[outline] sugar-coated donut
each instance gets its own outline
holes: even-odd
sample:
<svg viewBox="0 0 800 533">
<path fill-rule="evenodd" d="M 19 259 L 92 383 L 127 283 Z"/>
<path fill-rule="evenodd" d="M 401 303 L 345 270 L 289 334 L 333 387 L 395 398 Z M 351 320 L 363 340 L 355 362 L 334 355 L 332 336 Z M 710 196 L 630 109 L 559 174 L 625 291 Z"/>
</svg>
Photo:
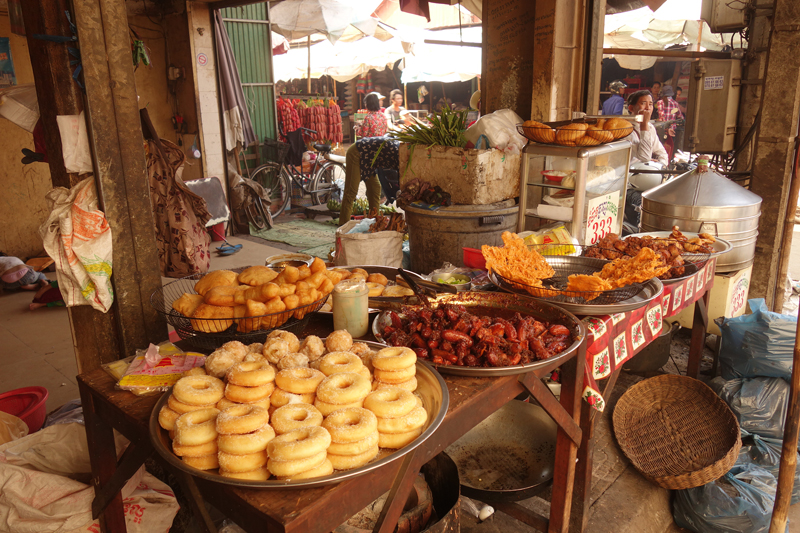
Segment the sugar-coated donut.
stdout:
<svg viewBox="0 0 800 533">
<path fill-rule="evenodd" d="M 208 374 L 218 378 L 224 377 L 230 367 L 242 361 L 248 352 L 247 346 L 238 341 L 229 341 L 206 358 L 205 367 Z"/>
<path fill-rule="evenodd" d="M 267 467 L 272 474 L 281 478 L 289 478 L 296 479 L 299 474 L 318 468 L 323 465 L 327 459 L 327 453 L 323 450 L 322 452 L 300 459 L 284 461 L 276 460 L 270 457 Z"/>
<path fill-rule="evenodd" d="M 325 346 L 322 340 L 317 336 L 313 335 L 309 335 L 301 342 L 299 351 L 305 354 L 309 359 L 310 362 L 320 358 L 325 352 Z"/>
<path fill-rule="evenodd" d="M 322 426 L 328 430 L 331 436 L 332 442 L 341 443 L 351 443 L 361 441 L 377 431 L 377 418 L 371 411 L 361 408 L 347 408 L 336 411 L 332 413 L 324 419 Z"/>
<path fill-rule="evenodd" d="M 353 373 L 337 373 L 329 376 L 322 380 L 317 388 L 317 398 L 325 402 L 335 404 L 347 404 L 362 401 L 371 392 L 371 385 L 369 381 L 359 374 Z"/>
<path fill-rule="evenodd" d="M 396 387 L 377 390 L 369 394 L 364 401 L 364 408 L 372 412 L 379 418 L 395 418 L 402 417 L 409 414 L 417 405 L 416 399 L 412 393 L 406 390 Z"/>
<path fill-rule="evenodd" d="M 325 378 L 324 374 L 318 370 L 307 368 L 290 368 L 278 372 L 276 376 L 276 382 L 277 386 L 285 391 L 298 394 L 314 393 L 320 384 Z"/>
<path fill-rule="evenodd" d="M 161 427 L 169 431 L 173 430 L 175 421 L 180 415 L 180 414 L 171 409 L 168 405 L 164 405 L 159 412 L 158 420 Z"/>
<path fill-rule="evenodd" d="M 249 362 L 266 361 L 266 360 L 261 352 L 249 352 L 245 357 L 242 362 Z"/>
<path fill-rule="evenodd" d="M 260 386 L 247 387 L 236 385 L 229 383 L 225 386 L 225 397 L 233 402 L 242 403 L 251 403 L 260 401 L 269 398 L 275 388 L 273 381 Z"/>
<path fill-rule="evenodd" d="M 215 427 L 216 423 L 216 419 L 220 411 L 215 408 L 208 408 L 183 414 L 175 421 L 176 440 L 182 445 L 189 446 L 201 445 L 216 439 L 217 433 Z"/>
<path fill-rule="evenodd" d="M 275 410 L 271 416 L 271 424 L 278 436 L 304 427 L 315 426 L 320 426 L 323 420 L 323 416 L 319 410 L 312 405 L 306 404 L 288 404 Z"/>
<path fill-rule="evenodd" d="M 378 430 L 380 433 L 391 434 L 406 433 L 423 426 L 427 420 L 427 411 L 422 407 L 415 407 L 412 411 L 402 417 L 392 418 L 378 418 Z"/>
<path fill-rule="evenodd" d="M 362 376 L 369 381 L 372 382 L 373 378 L 373 377 L 369 370 L 366 366 L 362 366 L 357 372 L 358 374 Z"/>
<path fill-rule="evenodd" d="M 214 453 L 209 455 L 198 457 L 183 456 L 182 458 L 183 462 L 189 466 L 201 470 L 212 470 L 219 467 L 218 457 L 218 453 Z"/>
<path fill-rule="evenodd" d="M 355 455 L 339 455 L 328 453 L 328 459 L 336 470 L 347 470 L 357 468 L 367 464 L 378 455 L 379 449 L 377 443 L 375 446 L 362 453 Z"/>
<path fill-rule="evenodd" d="M 286 391 L 280 388 L 276 388 L 270 398 L 271 406 L 276 409 L 285 405 L 292 404 L 308 404 L 313 405 L 316 396 L 314 392 L 310 393 L 297 394 Z"/>
<path fill-rule="evenodd" d="M 277 339 L 285 340 L 289 346 L 289 351 L 292 353 L 298 352 L 300 348 L 300 342 L 298 338 L 292 333 L 288 331 L 278 329 L 278 330 L 271 331 L 267 337 L 268 340 Z"/>
<path fill-rule="evenodd" d="M 353 344 L 352 335 L 346 330 L 338 330 L 331 333 L 325 340 L 325 345 L 328 352 L 345 351 L 349 350 Z"/>
<path fill-rule="evenodd" d="M 173 389 L 173 394 L 179 402 L 189 405 L 206 405 L 218 402 L 223 396 L 223 389 L 224 385 L 221 380 L 212 376 L 204 375 L 195 375 L 191 376 L 183 377 L 176 382 Z"/>
<path fill-rule="evenodd" d="M 415 352 L 409 348 L 405 347 L 391 347 L 382 349 L 372 356 L 372 363 L 375 369 L 394 371 L 404 369 L 410 366 L 415 365 L 417 357 Z"/>
<path fill-rule="evenodd" d="M 171 394 L 168 398 L 167 406 L 171 409 L 179 414 L 184 414 L 190 412 L 204 409 L 216 406 L 215 404 L 199 405 L 190 405 L 179 401 Z"/>
<path fill-rule="evenodd" d="M 319 466 L 292 476 L 278 476 L 278 480 L 298 480 L 315 478 L 329 475 L 333 473 L 333 467 L 330 461 L 326 458 Z"/>
<path fill-rule="evenodd" d="M 263 352 L 262 352 L 265 359 L 272 364 L 276 364 L 285 356 L 290 353 L 289 343 L 283 339 L 273 338 L 274 339 L 269 339 L 264 343 Z"/>
<path fill-rule="evenodd" d="M 376 431 L 371 433 L 364 439 L 353 442 L 340 443 L 332 442 L 327 451 L 329 455 L 335 454 L 336 455 L 347 456 L 358 455 L 366 452 L 374 447 L 377 448 L 378 444 L 378 433 Z"/>
<path fill-rule="evenodd" d="M 245 434 L 221 434 L 218 436 L 217 443 L 219 450 L 230 454 L 243 455 L 254 453 L 265 450 L 269 442 L 277 435 L 271 426 L 268 424 L 253 432 Z"/>
<path fill-rule="evenodd" d="M 236 405 L 220 412 L 216 421 L 216 428 L 218 433 L 223 434 L 245 434 L 253 432 L 262 427 L 268 423 L 268 411 L 260 407 L 249 405 Z"/>
<path fill-rule="evenodd" d="M 308 356 L 299 352 L 297 353 L 291 353 L 281 358 L 277 365 L 278 370 L 284 370 L 290 368 L 304 368 L 309 366 L 309 360 Z"/>
<path fill-rule="evenodd" d="M 248 472 L 262 467 L 267 463 L 268 457 L 265 450 L 253 453 L 240 455 L 219 451 L 218 456 L 219 464 L 220 468 L 229 472 Z"/>
<path fill-rule="evenodd" d="M 311 426 L 298 429 L 278 436 L 268 444 L 268 453 L 270 458 L 279 461 L 291 461 L 306 458 L 322 452 L 326 451 L 331 442 L 331 438 L 329 432 L 325 428 L 318 426 Z M 290 475 L 277 473 L 270 469 L 276 475 Z"/>
<path fill-rule="evenodd" d="M 319 369 L 327 376 L 338 373 L 346 373 L 344 372 L 359 373 L 360 368 L 364 368 L 362 361 L 358 356 L 350 352 L 331 352 L 327 354 L 322 358 Z"/>
<path fill-rule="evenodd" d="M 342 409 L 359 408 L 363 408 L 363 399 L 358 401 L 346 404 L 333 404 L 328 402 L 324 402 L 318 398 L 314 402 L 314 406 L 326 417 L 337 411 Z"/>
<path fill-rule="evenodd" d="M 172 443 L 173 452 L 178 456 L 193 457 L 200 457 L 217 453 L 218 451 L 218 444 L 216 439 L 203 444 L 190 446 L 180 444 L 177 440 Z"/>
<path fill-rule="evenodd" d="M 354 342 L 352 346 L 350 347 L 349 351 L 361 357 L 363 353 L 371 352 L 371 350 L 367 344 L 363 342 Z"/>
<path fill-rule="evenodd" d="M 413 377 L 409 380 L 404 382 L 398 383 L 385 383 L 375 378 L 374 386 L 375 390 L 385 389 L 383 388 L 397 387 L 401 388 L 410 392 L 414 392 L 417 388 L 417 381 L 416 377 Z"/>
<path fill-rule="evenodd" d="M 263 343 L 252 343 L 248 345 L 247 346 L 247 347 L 250 353 L 256 353 L 260 354 L 263 350 Z"/>
<path fill-rule="evenodd" d="M 387 370 L 375 369 L 374 374 L 375 379 L 377 379 L 385 383 L 401 383 L 409 380 L 416 375 L 416 365 L 412 365 L 404 369 L 394 370 Z"/>
<path fill-rule="evenodd" d="M 176 434 L 174 429 L 169 431 L 169 435 L 170 439 L 174 441 L 175 439 Z"/>
<path fill-rule="evenodd" d="M 392 434 L 386 433 L 379 433 L 379 447 L 381 448 L 398 449 L 404 447 L 418 437 L 422 432 L 422 427 L 403 433 L 396 433 Z"/>
<path fill-rule="evenodd" d="M 235 385 L 253 387 L 264 385 L 273 382 L 276 374 L 275 368 L 270 365 L 266 360 L 252 362 L 243 362 L 233 366 L 228 372 L 226 378 L 228 382 Z"/>
<path fill-rule="evenodd" d="M 270 404 L 271 398 L 267 397 L 265 399 L 253 402 L 235 402 L 226 398 L 221 399 L 216 405 L 216 408 L 223 410 L 238 405 L 251 405 L 267 409 L 270 407 L 271 403 Z"/>
<path fill-rule="evenodd" d="M 226 470 L 220 469 L 219 474 L 225 477 L 244 480 L 259 481 L 265 481 L 270 478 L 270 474 L 268 470 L 265 466 L 246 472 L 230 472 Z"/>
<path fill-rule="evenodd" d="M 206 375 L 207 373 L 204 367 L 193 367 L 183 373 L 183 377 L 198 375 Z"/>
</svg>

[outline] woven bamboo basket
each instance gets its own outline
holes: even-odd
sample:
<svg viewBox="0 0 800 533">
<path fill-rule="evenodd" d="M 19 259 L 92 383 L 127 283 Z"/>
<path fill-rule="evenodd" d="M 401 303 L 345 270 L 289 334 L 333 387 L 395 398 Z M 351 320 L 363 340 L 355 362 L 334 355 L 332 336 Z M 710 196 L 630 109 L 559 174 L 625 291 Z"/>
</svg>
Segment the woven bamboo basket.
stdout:
<svg viewBox="0 0 800 533">
<path fill-rule="evenodd" d="M 705 384 L 692 378 L 668 374 L 645 380 L 631 387 L 620 399 L 613 413 L 614 430 L 622 451 L 640 473 L 650 481 L 666 489 L 681 490 L 705 485 L 723 476 L 734 464 L 741 448 L 740 427 L 731 409 Z"/>
</svg>

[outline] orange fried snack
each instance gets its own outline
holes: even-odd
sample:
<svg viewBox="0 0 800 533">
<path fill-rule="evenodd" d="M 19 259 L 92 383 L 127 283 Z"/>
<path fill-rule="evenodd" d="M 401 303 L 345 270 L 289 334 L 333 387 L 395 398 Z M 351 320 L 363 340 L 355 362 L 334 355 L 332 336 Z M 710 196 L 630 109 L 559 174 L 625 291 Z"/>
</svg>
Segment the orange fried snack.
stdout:
<svg viewBox="0 0 800 533">
<path fill-rule="evenodd" d="M 595 275 L 570 275 L 568 279 L 568 284 L 565 290 L 571 292 L 577 292 L 582 294 L 573 295 L 582 297 L 588 301 L 595 299 L 600 295 L 599 292 L 613 289 L 611 283 Z"/>
<path fill-rule="evenodd" d="M 649 248 L 643 248 L 633 257 L 621 257 L 605 265 L 600 272 L 593 274 L 610 282 L 616 288 L 636 283 L 642 283 L 666 273 L 670 267 L 665 264 L 660 254 Z"/>
<path fill-rule="evenodd" d="M 534 250 L 529 249 L 518 235 L 504 231 L 501 237 L 504 243 L 504 247 L 498 247 L 483 245 L 481 250 L 486 260 L 486 266 L 489 271 L 494 271 L 504 278 L 517 282 L 525 286 L 526 290 L 531 291 L 528 287 L 537 288 L 543 287 L 542 280 L 552 277 L 555 273 L 553 269 L 541 255 Z M 539 295 L 542 291 L 535 291 L 535 295 Z"/>
</svg>

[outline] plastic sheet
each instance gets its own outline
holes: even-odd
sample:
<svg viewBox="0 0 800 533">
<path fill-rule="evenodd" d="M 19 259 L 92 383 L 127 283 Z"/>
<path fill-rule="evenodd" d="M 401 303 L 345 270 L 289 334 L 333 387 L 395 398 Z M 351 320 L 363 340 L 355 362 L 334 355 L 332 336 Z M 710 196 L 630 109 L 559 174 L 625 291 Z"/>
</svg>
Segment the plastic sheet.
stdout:
<svg viewBox="0 0 800 533">
<path fill-rule="evenodd" d="M 730 407 L 736 416 L 743 430 L 764 437 L 779 439 L 783 437 L 785 419 L 788 405 L 789 392 L 790 386 L 784 379 L 760 377 L 758 378 L 736 379 L 725 381 L 720 378 L 716 378 L 709 384 L 712 388 Z"/>
<path fill-rule="evenodd" d="M 726 379 L 763 376 L 789 378 L 791 374 L 795 334 L 798 318 L 768 311 L 764 299 L 750 299 L 749 303 L 751 314 L 729 319 L 721 319 L 721 344 L 720 355 L 721 375 Z"/>
<path fill-rule="evenodd" d="M 742 431 L 743 444 L 736 464 L 752 463 L 768 471 L 777 479 L 779 474 L 779 467 L 782 450 L 782 440 L 769 438 L 764 438 Z M 792 505 L 800 501 L 800 469 L 795 468 L 794 482 L 791 500 Z M 800 464 L 800 452 L 797 458 L 797 464 Z"/>
</svg>

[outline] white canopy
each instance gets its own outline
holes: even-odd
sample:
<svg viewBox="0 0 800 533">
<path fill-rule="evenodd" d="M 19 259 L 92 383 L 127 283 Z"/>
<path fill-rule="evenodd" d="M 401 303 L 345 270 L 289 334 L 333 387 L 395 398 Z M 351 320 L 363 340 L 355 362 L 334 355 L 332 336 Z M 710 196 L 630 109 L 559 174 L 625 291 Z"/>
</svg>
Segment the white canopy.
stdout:
<svg viewBox="0 0 800 533">
<path fill-rule="evenodd" d="M 369 20 L 371 15 L 381 2 L 381 0 L 283 0 L 270 7 L 270 14 L 273 30 L 289 39 L 293 40 L 311 35 L 315 33 L 324 33 L 333 44 L 341 37 L 351 24 L 357 24 Z"/>
<path fill-rule="evenodd" d="M 421 35 L 421 39 L 415 43 L 410 53 L 405 55 L 405 66 L 403 70 L 401 79 L 402 83 L 439 81 L 445 83 L 470 80 L 481 74 L 482 51 L 480 47 L 431 44 L 423 42 L 425 39 L 455 42 L 460 42 L 463 36 L 463 42 L 481 43 L 482 35 L 482 27 L 463 28 L 460 35 L 458 29 L 451 29 L 439 31 L 426 31 Z"/>
</svg>

